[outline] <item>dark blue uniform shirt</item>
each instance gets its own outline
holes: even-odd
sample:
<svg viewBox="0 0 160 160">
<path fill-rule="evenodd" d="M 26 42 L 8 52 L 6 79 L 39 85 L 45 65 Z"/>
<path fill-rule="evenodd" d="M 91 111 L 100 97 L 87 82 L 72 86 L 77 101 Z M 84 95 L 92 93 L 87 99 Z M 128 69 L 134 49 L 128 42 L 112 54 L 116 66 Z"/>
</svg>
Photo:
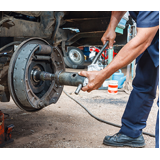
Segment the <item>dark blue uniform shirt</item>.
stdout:
<svg viewBox="0 0 160 160">
<path fill-rule="evenodd" d="M 131 11 L 129 12 L 132 18 L 136 21 L 138 29 L 139 28 L 145 28 L 154 27 L 159 25 L 159 11 Z M 153 60 L 155 66 L 156 68 L 159 64 L 159 28 L 151 44 L 147 49 L 147 50 L 150 55 L 152 60 Z M 137 62 L 140 59 L 143 54 L 143 53 L 137 58 Z"/>
</svg>

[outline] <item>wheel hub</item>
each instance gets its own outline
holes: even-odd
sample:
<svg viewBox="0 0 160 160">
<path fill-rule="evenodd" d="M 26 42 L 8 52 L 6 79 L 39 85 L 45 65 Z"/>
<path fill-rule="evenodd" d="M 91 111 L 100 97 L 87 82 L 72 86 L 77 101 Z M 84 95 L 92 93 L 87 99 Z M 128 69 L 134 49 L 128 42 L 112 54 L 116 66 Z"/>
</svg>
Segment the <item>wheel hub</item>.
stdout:
<svg viewBox="0 0 160 160">
<path fill-rule="evenodd" d="M 69 56 L 71 59 L 72 60 L 75 62 L 77 62 L 77 63 L 81 61 L 81 55 L 77 50 L 73 49 L 71 51 L 70 49 Z"/>
<path fill-rule="evenodd" d="M 65 71 L 64 65 L 63 58 L 58 48 L 53 48 L 51 53 L 43 52 L 38 52 L 38 56 L 37 54 L 37 50 L 41 47 L 39 47 L 40 45 L 46 47 L 48 47 L 48 43 L 42 39 L 38 38 L 33 38 L 26 41 L 25 41 L 21 44 L 13 55 L 11 60 L 10 63 L 8 74 L 8 82 L 10 90 L 11 95 L 16 104 L 22 109 L 30 112 L 37 111 L 43 108 L 44 107 L 57 102 L 60 96 L 63 89 L 63 85 L 59 86 L 54 80 L 52 81 L 47 81 L 37 80 L 34 76 L 34 74 L 33 74 L 35 70 L 49 72 L 55 74 L 58 72 Z"/>
</svg>

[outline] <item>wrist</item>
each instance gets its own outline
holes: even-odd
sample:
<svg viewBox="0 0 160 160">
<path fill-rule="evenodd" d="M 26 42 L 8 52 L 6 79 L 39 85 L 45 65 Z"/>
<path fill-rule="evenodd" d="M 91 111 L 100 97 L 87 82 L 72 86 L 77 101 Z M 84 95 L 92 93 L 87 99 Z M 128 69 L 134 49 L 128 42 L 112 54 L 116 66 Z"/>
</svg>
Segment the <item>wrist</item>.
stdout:
<svg viewBox="0 0 160 160">
<path fill-rule="evenodd" d="M 112 23 L 111 22 L 108 26 L 108 28 L 110 31 L 115 32 L 115 30 L 118 24 L 117 25 Z"/>
<path fill-rule="evenodd" d="M 107 70 L 106 71 L 107 68 L 104 69 L 99 71 L 99 75 L 100 75 L 102 80 L 104 81 L 109 78 L 109 76 Z"/>
<path fill-rule="evenodd" d="M 111 22 L 108 26 L 107 30 L 114 32 L 115 32 L 115 30 L 117 26 L 118 25 L 116 25 L 112 23 Z"/>
</svg>

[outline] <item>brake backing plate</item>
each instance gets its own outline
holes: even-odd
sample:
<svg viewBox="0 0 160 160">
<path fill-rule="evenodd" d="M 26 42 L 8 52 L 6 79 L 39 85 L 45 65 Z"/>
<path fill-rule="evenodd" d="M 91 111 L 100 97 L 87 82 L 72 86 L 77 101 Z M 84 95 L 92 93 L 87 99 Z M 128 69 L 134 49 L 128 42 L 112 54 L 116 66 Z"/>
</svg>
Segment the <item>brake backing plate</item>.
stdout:
<svg viewBox="0 0 160 160">
<path fill-rule="evenodd" d="M 56 81 L 52 80 L 53 81 L 49 81 L 35 80 L 32 74 L 34 70 L 44 71 L 47 72 L 55 74 L 61 72 L 65 71 L 64 63 L 62 55 L 60 51 L 57 47 L 52 47 L 51 53 L 48 53 L 43 50 L 43 52 L 39 55 L 37 55 L 36 51 L 38 50 L 40 46 L 44 46 L 44 49 L 49 45 L 48 42 L 40 38 L 31 38 L 21 43 L 13 55 L 10 62 L 8 74 L 8 82 L 10 93 L 12 97 L 12 98 L 17 105 L 17 106 L 26 111 L 31 112 L 37 111 L 53 103 L 57 102 L 61 94 L 63 89 L 63 85 L 58 85 Z"/>
</svg>

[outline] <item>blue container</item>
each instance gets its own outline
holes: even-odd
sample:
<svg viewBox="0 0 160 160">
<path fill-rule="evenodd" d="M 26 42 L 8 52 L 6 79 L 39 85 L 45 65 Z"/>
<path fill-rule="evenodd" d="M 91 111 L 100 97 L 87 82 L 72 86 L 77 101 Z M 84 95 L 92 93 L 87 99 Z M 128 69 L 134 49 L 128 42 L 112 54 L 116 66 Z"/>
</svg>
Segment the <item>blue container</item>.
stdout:
<svg viewBox="0 0 160 160">
<path fill-rule="evenodd" d="M 89 48 L 90 47 L 83 47 L 83 52 L 85 56 L 89 56 L 90 53 Z"/>
<path fill-rule="evenodd" d="M 115 72 L 112 76 L 112 80 L 117 80 L 118 82 L 118 89 L 119 89 L 123 87 L 123 83 L 124 83 L 126 79 L 126 75 L 125 77 L 124 75 L 121 71 L 120 69 L 119 72 Z"/>
</svg>

